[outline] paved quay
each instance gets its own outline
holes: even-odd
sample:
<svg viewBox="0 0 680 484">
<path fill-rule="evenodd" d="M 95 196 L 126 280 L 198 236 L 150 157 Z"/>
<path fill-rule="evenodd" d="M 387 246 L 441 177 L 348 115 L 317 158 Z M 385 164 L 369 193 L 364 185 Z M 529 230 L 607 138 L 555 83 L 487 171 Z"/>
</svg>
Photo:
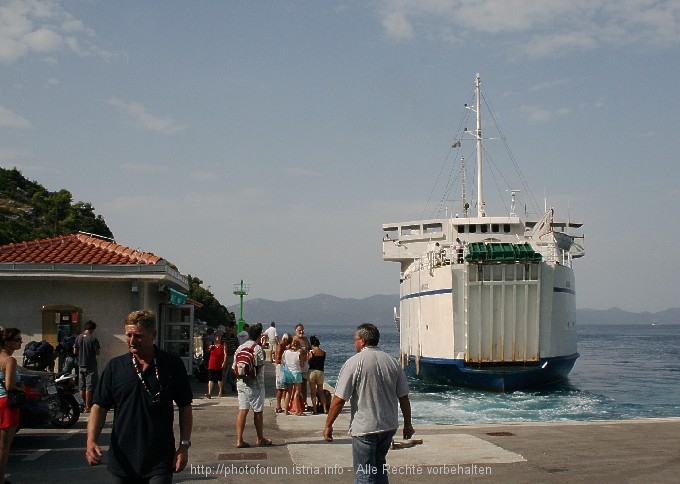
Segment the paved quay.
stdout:
<svg viewBox="0 0 680 484">
<path fill-rule="evenodd" d="M 465 425 L 416 425 L 414 439 L 422 439 L 422 444 L 389 452 L 387 460 L 391 470 L 390 483 L 403 483 L 421 480 L 434 483 L 455 482 L 641 482 L 676 482 L 680 471 L 680 418 L 617 421 Z M 189 467 L 175 478 L 175 482 L 193 483 L 248 482 L 267 480 L 272 482 L 305 484 L 329 479 L 333 482 L 353 482 L 351 448 L 351 439 L 346 433 L 349 423 L 348 404 L 334 425 L 334 443 L 326 443 L 322 437 L 325 415 L 288 416 L 275 413 L 274 366 L 268 362 L 265 370 L 267 405 L 264 412 L 265 436 L 273 440 L 273 447 L 235 448 L 235 421 L 238 410 L 236 396 L 230 392 L 224 397 L 208 399 L 203 396 L 208 385 L 194 380 L 194 425 Z M 250 411 L 244 437 L 247 442 L 254 444 L 256 437 Z"/>
</svg>

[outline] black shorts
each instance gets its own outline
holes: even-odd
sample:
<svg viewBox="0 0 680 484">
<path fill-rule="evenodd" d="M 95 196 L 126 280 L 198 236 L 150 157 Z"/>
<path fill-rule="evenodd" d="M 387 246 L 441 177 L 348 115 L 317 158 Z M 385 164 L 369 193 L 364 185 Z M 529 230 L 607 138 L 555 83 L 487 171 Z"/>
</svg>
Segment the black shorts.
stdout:
<svg viewBox="0 0 680 484">
<path fill-rule="evenodd" d="M 222 369 L 218 370 L 212 370 L 208 369 L 209 377 L 209 381 L 215 382 L 219 382 L 222 381 L 223 371 Z"/>
</svg>

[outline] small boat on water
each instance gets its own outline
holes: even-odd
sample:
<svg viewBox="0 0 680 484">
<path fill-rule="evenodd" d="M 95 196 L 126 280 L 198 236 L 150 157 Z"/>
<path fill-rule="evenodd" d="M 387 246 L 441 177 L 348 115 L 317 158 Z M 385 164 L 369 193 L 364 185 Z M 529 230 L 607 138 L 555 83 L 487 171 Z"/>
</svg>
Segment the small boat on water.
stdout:
<svg viewBox="0 0 680 484">
<path fill-rule="evenodd" d="M 651 324 L 653 325 L 651 326 L 658 326 L 662 324 L 660 320 L 658 319 L 654 319 Z"/>
<path fill-rule="evenodd" d="M 476 143 L 477 207 L 474 215 L 466 198 L 464 158 L 461 158 L 462 190 L 461 215 L 383 224 L 383 260 L 400 263 L 400 304 L 394 318 L 400 333 L 400 360 L 407 373 L 424 379 L 448 384 L 502 392 L 541 386 L 567 378 L 578 356 L 576 324 L 576 289 L 572 261 L 584 255 L 583 235 L 572 235 L 569 231 L 582 227 L 580 222 L 556 219 L 552 208 L 533 216 L 517 214 L 515 207 L 518 190 L 511 190 L 511 207 L 509 213 L 493 216 L 487 215 L 483 189 L 483 173 L 481 115 L 481 81 L 478 73 L 475 83 L 475 103 L 465 108 L 476 113 L 476 131 L 465 130 L 451 148 L 459 148 L 468 141 Z"/>
</svg>

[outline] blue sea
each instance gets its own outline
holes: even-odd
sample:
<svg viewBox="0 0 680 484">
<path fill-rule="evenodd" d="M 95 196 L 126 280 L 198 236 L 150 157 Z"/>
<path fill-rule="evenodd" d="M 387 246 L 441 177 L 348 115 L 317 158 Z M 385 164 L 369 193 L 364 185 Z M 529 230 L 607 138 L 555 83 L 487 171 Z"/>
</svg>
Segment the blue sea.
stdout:
<svg viewBox="0 0 680 484">
<path fill-rule="evenodd" d="M 569 380 L 560 385 L 538 391 L 520 391 L 502 394 L 428 384 L 416 379 L 409 380 L 414 423 L 425 424 L 573 421 L 667 417 L 680 417 L 680 325 L 648 325 L 583 325 L 578 328 L 578 350 L 581 355 L 570 374 Z M 317 335 L 321 342 L 321 347 L 327 351 L 326 376 L 330 384 L 334 384 L 340 368 L 344 361 L 355 353 L 353 342 L 353 327 L 317 327 L 310 324 L 306 326 L 306 336 Z M 381 326 L 380 348 L 397 357 L 399 336 L 394 325 Z"/>
</svg>

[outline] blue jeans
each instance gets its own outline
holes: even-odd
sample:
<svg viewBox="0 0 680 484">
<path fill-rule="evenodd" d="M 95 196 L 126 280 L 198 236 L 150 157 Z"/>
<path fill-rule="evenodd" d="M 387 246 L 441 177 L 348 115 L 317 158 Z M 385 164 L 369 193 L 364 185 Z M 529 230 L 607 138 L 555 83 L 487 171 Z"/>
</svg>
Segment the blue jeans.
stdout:
<svg viewBox="0 0 680 484">
<path fill-rule="evenodd" d="M 389 431 L 352 437 L 353 466 L 355 473 L 355 484 L 370 483 L 388 483 L 388 475 L 385 471 L 386 458 L 392 439 L 397 429 Z"/>
</svg>

